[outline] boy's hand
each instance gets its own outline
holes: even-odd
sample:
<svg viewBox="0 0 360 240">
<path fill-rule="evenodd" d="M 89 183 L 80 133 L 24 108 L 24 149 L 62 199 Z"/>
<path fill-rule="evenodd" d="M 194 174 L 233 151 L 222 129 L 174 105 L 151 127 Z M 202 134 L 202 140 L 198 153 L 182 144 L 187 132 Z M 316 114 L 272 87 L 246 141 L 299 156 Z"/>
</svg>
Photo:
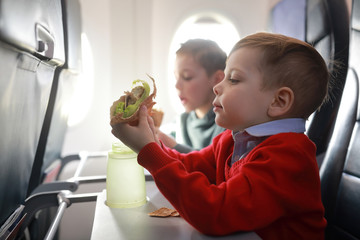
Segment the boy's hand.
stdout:
<svg viewBox="0 0 360 240">
<path fill-rule="evenodd" d="M 155 133 L 155 128 L 153 120 L 147 113 L 147 109 L 145 106 L 141 106 L 139 113 L 139 122 L 138 126 L 131 126 L 126 123 L 119 123 L 112 126 L 112 134 L 130 148 L 137 153 L 146 145 L 151 142 L 155 142 L 159 144 L 159 141 Z"/>
<path fill-rule="evenodd" d="M 160 130 L 157 130 L 156 134 L 157 134 L 158 139 L 162 141 L 164 145 L 165 145 L 170 148 L 174 148 L 177 144 L 176 140 L 171 136 L 168 135 L 164 133 Z"/>
</svg>

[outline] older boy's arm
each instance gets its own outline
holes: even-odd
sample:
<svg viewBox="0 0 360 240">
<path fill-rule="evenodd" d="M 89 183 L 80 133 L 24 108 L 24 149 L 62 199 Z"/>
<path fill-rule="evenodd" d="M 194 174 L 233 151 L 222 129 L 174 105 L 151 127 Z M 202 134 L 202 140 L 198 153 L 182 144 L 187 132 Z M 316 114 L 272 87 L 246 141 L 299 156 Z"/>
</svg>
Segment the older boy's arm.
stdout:
<svg viewBox="0 0 360 240">
<path fill-rule="evenodd" d="M 188 153 L 192 151 L 197 150 L 193 148 L 184 144 L 176 144 L 174 148 L 176 150 L 182 153 Z"/>
<path fill-rule="evenodd" d="M 168 135 L 164 133 L 160 130 L 158 130 L 157 133 L 159 140 L 168 147 L 176 150 L 181 153 L 188 153 L 192 151 L 197 150 L 193 148 L 184 144 L 180 144 L 176 142 L 176 141 L 173 137 Z"/>
<path fill-rule="evenodd" d="M 120 123 L 112 126 L 112 134 L 137 153 L 146 145 L 151 142 L 155 142 L 159 144 L 159 141 L 155 133 L 155 128 L 153 120 L 147 113 L 147 109 L 146 106 L 142 106 L 139 112 L 139 122 L 138 126 L 131 126 L 126 123 Z"/>
<path fill-rule="evenodd" d="M 177 144 L 175 139 L 171 136 L 168 135 L 164 133 L 159 129 L 158 129 L 156 133 L 157 133 L 157 136 L 162 143 L 166 146 L 170 148 L 174 148 L 176 144 Z"/>
</svg>

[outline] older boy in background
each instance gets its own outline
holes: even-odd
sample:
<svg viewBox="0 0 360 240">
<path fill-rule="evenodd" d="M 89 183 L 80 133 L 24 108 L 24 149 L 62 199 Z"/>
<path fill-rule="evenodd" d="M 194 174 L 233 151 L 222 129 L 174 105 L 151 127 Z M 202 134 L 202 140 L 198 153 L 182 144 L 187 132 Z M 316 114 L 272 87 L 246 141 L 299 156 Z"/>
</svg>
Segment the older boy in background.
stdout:
<svg viewBox="0 0 360 240">
<path fill-rule="evenodd" d="M 212 105 L 215 95 L 212 88 L 224 78 L 224 73 L 226 58 L 226 53 L 214 42 L 210 40 L 198 39 L 191 39 L 181 45 L 176 54 L 175 69 L 176 87 L 181 102 L 185 109 L 185 112 L 181 114 L 179 127 L 175 132 L 176 140 L 171 136 L 165 134 L 159 130 L 158 133 L 158 138 L 167 146 L 183 153 L 201 149 L 209 145 L 214 137 L 225 130 L 215 123 L 215 114 L 212 110 Z"/>
</svg>

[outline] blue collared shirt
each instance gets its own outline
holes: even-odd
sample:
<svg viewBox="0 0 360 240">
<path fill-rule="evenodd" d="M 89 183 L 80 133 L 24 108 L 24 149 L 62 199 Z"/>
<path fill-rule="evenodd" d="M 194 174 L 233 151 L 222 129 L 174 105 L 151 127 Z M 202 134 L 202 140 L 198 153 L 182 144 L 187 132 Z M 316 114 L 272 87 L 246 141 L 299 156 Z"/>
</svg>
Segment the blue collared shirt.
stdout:
<svg viewBox="0 0 360 240">
<path fill-rule="evenodd" d="M 289 119 L 284 119 L 272 121 L 257 125 L 247 128 L 243 131 L 231 132 L 234 140 L 234 150 L 232 158 L 231 165 L 240 159 L 245 157 L 252 149 L 263 141 L 268 137 L 276 134 L 290 132 L 301 133 L 305 133 L 305 120 L 300 118 L 287 118 Z"/>
</svg>

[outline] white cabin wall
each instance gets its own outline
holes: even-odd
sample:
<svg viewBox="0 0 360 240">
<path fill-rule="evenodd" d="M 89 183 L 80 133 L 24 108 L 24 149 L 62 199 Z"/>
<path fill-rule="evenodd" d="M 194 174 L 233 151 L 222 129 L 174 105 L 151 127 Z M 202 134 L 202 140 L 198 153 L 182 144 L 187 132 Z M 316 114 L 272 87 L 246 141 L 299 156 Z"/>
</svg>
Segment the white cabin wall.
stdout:
<svg viewBox="0 0 360 240">
<path fill-rule="evenodd" d="M 89 40 L 93 55 L 94 63 L 93 76 L 94 74 L 93 99 L 88 103 L 91 105 L 90 110 L 82 122 L 74 126 L 68 128 L 63 147 L 63 155 L 74 153 L 84 150 L 99 150 L 105 147 L 103 144 L 107 136 L 103 133 L 109 132 L 109 127 L 104 124 L 108 119 L 108 110 L 104 107 L 110 98 L 109 94 L 111 87 L 111 67 L 110 60 L 112 55 L 111 48 L 111 24 L 109 16 L 110 1 L 86 0 L 80 0 L 82 13 L 82 25 L 83 31 L 87 36 Z"/>
<path fill-rule="evenodd" d="M 109 108 L 113 101 L 131 86 L 132 80 L 139 78 L 146 78 L 146 73 L 153 75 L 156 79 L 158 94 L 156 100 L 165 112 L 165 122 L 171 120 L 175 113 L 168 94 L 168 53 L 172 38 L 176 30 L 185 19 L 195 13 L 209 11 L 218 13 L 226 17 L 234 23 L 242 37 L 249 34 L 266 29 L 266 23 L 269 8 L 278 0 L 228 0 L 224 1 L 214 0 L 185 0 L 181 1 L 175 0 L 81 0 L 83 23 L 83 30 L 87 35 L 92 48 L 94 60 L 94 90 L 90 111 L 80 124 L 70 127 L 67 132 L 63 150 L 64 155 L 84 150 L 93 151 L 101 151 L 108 150 L 115 139 L 111 134 L 111 129 L 109 125 Z"/>
</svg>

